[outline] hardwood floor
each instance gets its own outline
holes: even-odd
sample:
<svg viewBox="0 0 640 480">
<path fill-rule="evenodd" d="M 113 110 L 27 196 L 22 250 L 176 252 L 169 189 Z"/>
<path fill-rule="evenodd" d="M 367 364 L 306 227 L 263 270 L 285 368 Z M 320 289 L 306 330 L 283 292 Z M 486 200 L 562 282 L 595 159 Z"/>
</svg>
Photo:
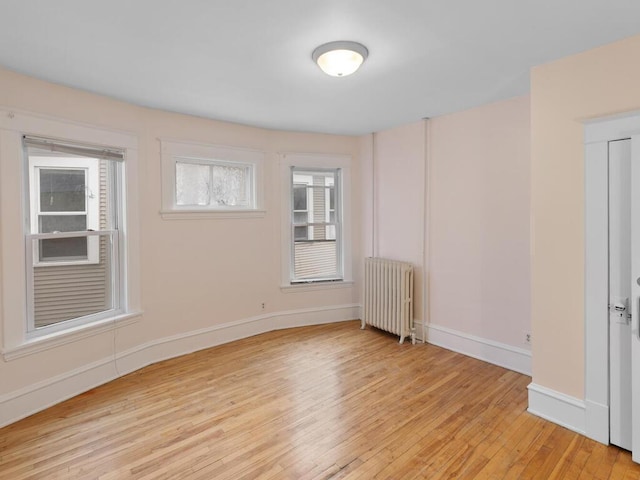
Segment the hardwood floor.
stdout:
<svg viewBox="0 0 640 480">
<path fill-rule="evenodd" d="M 640 479 L 640 465 L 632 463 L 629 453 L 614 447 L 607 447 L 526 413 L 528 377 L 430 345 L 398 345 L 396 338 L 372 329 L 360 331 L 356 322 L 286 330 L 257 336 L 150 366 L 0 430 L 0 478 L 4 480 L 39 479 L 274 479 L 593 479 Z"/>
</svg>

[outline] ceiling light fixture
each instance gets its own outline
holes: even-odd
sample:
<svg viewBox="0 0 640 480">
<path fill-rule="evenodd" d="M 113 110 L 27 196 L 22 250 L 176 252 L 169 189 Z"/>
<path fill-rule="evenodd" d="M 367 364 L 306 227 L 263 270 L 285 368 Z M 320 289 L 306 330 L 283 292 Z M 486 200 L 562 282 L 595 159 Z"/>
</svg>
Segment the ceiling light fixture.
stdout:
<svg viewBox="0 0 640 480">
<path fill-rule="evenodd" d="M 325 73 L 332 76 L 342 77 L 355 73 L 368 56 L 368 51 L 365 46 L 356 42 L 348 41 L 334 41 L 322 45 L 318 47 L 313 51 L 312 58 Z"/>
</svg>

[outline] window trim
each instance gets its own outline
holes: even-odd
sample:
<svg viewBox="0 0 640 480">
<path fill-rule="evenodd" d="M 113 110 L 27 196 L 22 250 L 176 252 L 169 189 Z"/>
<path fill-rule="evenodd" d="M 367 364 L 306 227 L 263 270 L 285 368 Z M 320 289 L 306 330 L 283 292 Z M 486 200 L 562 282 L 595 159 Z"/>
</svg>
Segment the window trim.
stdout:
<svg viewBox="0 0 640 480">
<path fill-rule="evenodd" d="M 138 320 L 142 315 L 140 289 L 140 252 L 138 151 L 138 138 L 134 134 L 37 114 L 0 108 L 0 245 L 2 277 L 13 280 L 0 283 L 0 305 L 2 309 L 2 355 L 6 361 L 32 354 L 60 345 L 76 342 L 87 337 L 122 327 Z M 117 145 L 124 153 L 121 183 L 122 187 L 122 221 L 121 230 L 123 234 L 121 261 L 124 283 L 121 287 L 121 305 L 123 313 L 79 326 L 33 338 L 27 336 L 27 305 L 25 257 L 26 201 L 24 189 L 27 182 L 22 137 L 32 135 L 101 148 Z"/>
<path fill-rule="evenodd" d="M 162 177 L 162 207 L 159 214 L 166 220 L 200 218 L 255 218 L 264 216 L 263 181 L 264 155 L 262 151 L 233 147 L 187 142 L 169 139 L 160 139 L 161 147 Z M 184 205 L 177 205 L 176 198 L 176 164 L 180 162 L 198 164 L 202 165 L 247 166 L 251 167 L 251 179 L 252 184 L 250 189 L 252 200 L 250 207 L 209 205 L 205 206 Z"/>
<path fill-rule="evenodd" d="M 283 153 L 282 153 L 280 156 L 281 199 L 281 291 L 286 293 L 335 288 L 349 287 L 353 285 L 352 259 L 351 196 L 351 156 L 342 154 Z M 292 260 L 293 256 L 291 239 L 292 215 L 292 170 L 293 166 L 314 170 L 340 169 L 342 216 L 341 220 L 342 226 L 342 280 L 329 279 L 311 282 L 291 282 Z"/>
<path fill-rule="evenodd" d="M 99 200 L 95 222 L 96 229 L 78 232 L 62 232 L 55 234 L 33 232 L 33 201 L 39 202 L 39 191 L 34 199 L 34 179 L 31 173 L 33 163 L 28 155 L 29 136 L 23 136 L 23 145 L 25 172 L 24 195 L 26 204 L 24 215 L 29 218 L 25 223 L 24 235 L 25 241 L 25 260 L 24 265 L 26 280 L 26 299 L 27 303 L 26 318 L 26 338 L 31 339 L 67 331 L 126 313 L 126 306 L 120 302 L 127 297 L 123 289 L 126 282 L 123 256 L 126 252 L 126 248 L 121 251 L 120 244 L 124 234 L 122 227 L 125 210 L 126 200 L 123 183 L 125 151 L 119 148 L 109 148 L 108 152 L 117 153 L 119 157 L 108 156 L 106 160 L 116 162 L 116 167 L 109 166 L 113 178 L 109 177 L 110 182 L 106 186 L 111 195 L 119 195 L 111 213 L 114 230 L 99 230 Z M 99 236 L 109 236 L 111 247 L 111 255 L 115 261 L 111 265 L 110 292 L 112 296 L 111 308 L 87 315 L 72 318 L 37 328 L 35 324 L 35 269 L 44 266 L 39 262 L 32 262 L 38 250 L 36 239 L 67 238 L 85 236 L 89 247 L 92 243 L 99 257 Z M 104 148 L 95 148 L 85 142 L 65 139 L 42 138 L 42 143 L 52 146 L 52 151 L 57 151 L 57 145 L 61 145 L 61 150 L 77 151 L 87 158 L 67 159 L 63 157 L 59 159 L 51 158 L 45 162 L 53 166 L 64 162 L 71 166 L 73 163 L 88 164 L 90 158 L 98 160 L 103 157 Z M 97 257 L 96 262 L 87 261 L 51 262 L 50 266 L 81 265 L 88 265 L 100 263 Z M 92 186 L 96 192 L 100 192 L 99 171 L 99 164 L 96 169 L 96 183 Z M 117 184 L 117 191 L 112 190 Z"/>
</svg>

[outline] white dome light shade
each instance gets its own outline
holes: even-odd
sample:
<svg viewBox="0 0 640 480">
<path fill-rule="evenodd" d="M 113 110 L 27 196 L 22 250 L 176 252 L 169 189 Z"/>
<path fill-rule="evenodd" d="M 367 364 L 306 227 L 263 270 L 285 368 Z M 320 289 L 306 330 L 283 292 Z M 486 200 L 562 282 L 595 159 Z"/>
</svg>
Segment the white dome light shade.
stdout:
<svg viewBox="0 0 640 480">
<path fill-rule="evenodd" d="M 358 43 L 349 41 L 337 41 L 321 45 L 315 49 L 312 55 L 313 59 L 324 72 L 332 76 L 342 77 L 354 73 L 361 65 L 368 56 L 368 50 L 362 45 Z"/>
</svg>

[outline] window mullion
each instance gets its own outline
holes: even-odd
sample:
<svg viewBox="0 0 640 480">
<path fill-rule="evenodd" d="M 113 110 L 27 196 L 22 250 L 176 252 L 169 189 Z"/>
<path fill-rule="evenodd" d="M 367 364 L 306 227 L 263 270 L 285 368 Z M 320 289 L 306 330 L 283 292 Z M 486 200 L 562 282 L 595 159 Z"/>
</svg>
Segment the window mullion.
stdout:
<svg viewBox="0 0 640 480">
<path fill-rule="evenodd" d="M 118 232 L 116 230 L 99 230 L 95 231 L 75 231 L 67 232 L 51 233 L 47 233 L 27 234 L 26 237 L 30 239 L 36 239 L 40 240 L 47 239 L 72 238 L 83 237 L 96 237 L 106 235 L 112 235 Z"/>
<path fill-rule="evenodd" d="M 213 165 L 209 165 L 208 167 L 209 171 L 209 183 L 207 187 L 208 195 L 209 196 L 208 201 L 208 205 L 211 206 L 213 205 L 213 191 L 214 173 L 214 169 Z"/>
</svg>

